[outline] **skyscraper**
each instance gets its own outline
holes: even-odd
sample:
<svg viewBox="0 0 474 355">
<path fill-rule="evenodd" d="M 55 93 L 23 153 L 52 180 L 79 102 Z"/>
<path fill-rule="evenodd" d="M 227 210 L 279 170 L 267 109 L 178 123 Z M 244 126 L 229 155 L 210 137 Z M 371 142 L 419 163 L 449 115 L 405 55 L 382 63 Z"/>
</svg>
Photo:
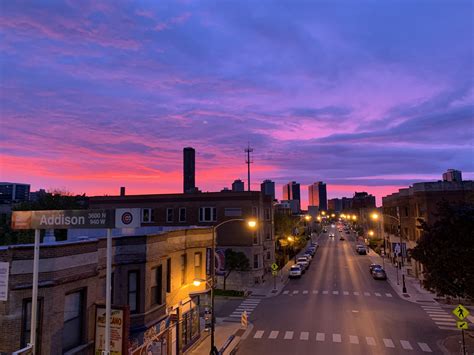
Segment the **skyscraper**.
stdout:
<svg viewBox="0 0 474 355">
<path fill-rule="evenodd" d="M 295 182 L 296 181 L 293 181 L 283 186 L 283 200 L 297 200 L 298 202 L 298 212 L 301 208 L 300 187 L 300 184 Z"/>
<path fill-rule="evenodd" d="M 193 192 L 195 189 L 195 150 L 191 147 L 187 147 L 183 149 L 183 193 L 189 192 Z"/>
<path fill-rule="evenodd" d="M 451 182 L 455 181 L 459 182 L 462 181 L 462 175 L 461 171 L 453 169 L 448 169 L 447 172 L 446 172 L 442 174 L 443 178 L 443 181 L 447 181 Z"/>
<path fill-rule="evenodd" d="M 261 184 L 261 192 L 265 195 L 271 196 L 274 201 L 275 198 L 275 184 L 273 181 L 269 180 L 264 180 Z"/>
<path fill-rule="evenodd" d="M 244 187 L 244 182 L 242 180 L 238 179 L 232 183 L 232 191 L 237 192 L 243 192 L 245 188 Z"/>
<path fill-rule="evenodd" d="M 312 183 L 314 184 L 308 186 L 309 198 L 309 205 L 312 206 L 318 206 L 320 211 L 323 210 L 327 210 L 327 195 L 326 184 L 320 181 L 319 182 Z"/>
</svg>

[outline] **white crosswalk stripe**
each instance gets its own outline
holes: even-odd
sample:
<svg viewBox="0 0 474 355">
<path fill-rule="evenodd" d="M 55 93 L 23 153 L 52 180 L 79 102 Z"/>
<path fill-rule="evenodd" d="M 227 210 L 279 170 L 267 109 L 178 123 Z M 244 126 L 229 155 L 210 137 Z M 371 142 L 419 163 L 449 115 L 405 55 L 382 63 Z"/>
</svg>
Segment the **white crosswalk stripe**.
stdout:
<svg viewBox="0 0 474 355">
<path fill-rule="evenodd" d="M 340 293 L 338 291 L 334 291 L 332 292 L 334 295 L 338 295 Z"/>
<path fill-rule="evenodd" d="M 370 296 L 370 293 L 368 292 L 364 292 L 364 296 Z"/>
<path fill-rule="evenodd" d="M 272 339 L 276 339 L 278 337 L 279 331 L 271 331 L 269 337 L 267 338 Z"/>
<path fill-rule="evenodd" d="M 282 293 L 285 294 L 289 294 L 289 292 L 290 291 L 286 290 Z"/>
<path fill-rule="evenodd" d="M 351 344 L 359 344 L 359 340 L 358 336 L 356 336 L 350 335 L 349 338 Z"/>
<path fill-rule="evenodd" d="M 318 294 L 318 290 L 313 290 L 312 293 L 314 294 Z"/>
<path fill-rule="evenodd" d="M 309 332 L 301 332 L 300 335 L 300 340 L 309 340 Z"/>
<path fill-rule="evenodd" d="M 376 292 L 375 295 L 375 296 L 380 297 L 381 297 L 381 294 Z"/>
<path fill-rule="evenodd" d="M 435 305 L 425 305 L 420 307 L 425 311 L 438 327 L 439 329 L 448 330 L 457 330 L 457 329 L 454 317 L 443 309 L 442 307 Z"/>
<path fill-rule="evenodd" d="M 423 343 L 418 343 L 419 347 L 423 350 L 421 351 L 428 352 L 432 352 L 431 348 L 427 345 L 429 344 Z"/>
<path fill-rule="evenodd" d="M 293 294 L 297 294 L 300 292 L 298 290 L 294 290 L 293 293 Z"/>
<path fill-rule="evenodd" d="M 320 290 L 286 290 L 281 293 L 284 295 L 299 295 L 297 294 L 303 295 L 307 295 L 312 293 L 314 295 L 343 295 L 347 296 L 351 294 L 351 292 L 354 296 L 358 296 L 363 295 L 368 297 L 372 296 L 370 292 L 351 291 L 329 290 L 318 291 Z M 392 298 L 393 297 L 391 293 L 387 293 L 383 294 L 379 292 L 374 292 L 375 297 L 388 297 Z"/>
<path fill-rule="evenodd" d="M 254 336 L 255 339 L 259 339 L 263 337 L 264 331 L 260 330 L 256 331 L 256 332 Z"/>
<path fill-rule="evenodd" d="M 384 338 L 383 341 L 385 346 L 389 348 L 395 348 L 395 346 L 392 340 L 390 339 L 388 339 Z"/>
<path fill-rule="evenodd" d="M 325 341 L 325 333 L 317 333 L 316 338 L 317 341 Z"/>
<path fill-rule="evenodd" d="M 286 331 L 284 337 L 285 340 L 289 340 L 293 339 L 294 332 L 292 331 Z"/>
<path fill-rule="evenodd" d="M 445 326 L 454 326 L 452 327 L 456 326 L 456 325 L 455 321 L 449 322 L 442 322 L 438 321 L 440 322 L 434 322 L 438 325 Z"/>
<path fill-rule="evenodd" d="M 338 343 L 342 342 L 342 339 L 340 334 L 333 334 L 332 337 L 333 342 L 337 342 Z"/>
<path fill-rule="evenodd" d="M 403 349 L 408 350 L 413 350 L 413 348 L 410 343 L 409 341 L 404 340 L 400 340 L 401 345 Z"/>
<path fill-rule="evenodd" d="M 359 292 L 354 292 L 352 293 L 356 296 L 359 296 Z"/>
<path fill-rule="evenodd" d="M 326 295 L 328 294 L 328 291 L 323 291 L 322 293 Z"/>
<path fill-rule="evenodd" d="M 389 293 L 384 294 L 388 297 L 392 297 L 392 295 L 393 294 Z"/>
<path fill-rule="evenodd" d="M 301 293 L 306 294 L 308 294 L 308 292 L 309 291 L 305 290 Z"/>
<path fill-rule="evenodd" d="M 343 291 L 344 296 L 345 295 L 349 295 L 349 292 L 347 291 Z"/>
<path fill-rule="evenodd" d="M 375 339 L 372 337 L 366 337 L 366 341 L 368 345 L 373 346 L 377 345 L 376 344 Z"/>
</svg>

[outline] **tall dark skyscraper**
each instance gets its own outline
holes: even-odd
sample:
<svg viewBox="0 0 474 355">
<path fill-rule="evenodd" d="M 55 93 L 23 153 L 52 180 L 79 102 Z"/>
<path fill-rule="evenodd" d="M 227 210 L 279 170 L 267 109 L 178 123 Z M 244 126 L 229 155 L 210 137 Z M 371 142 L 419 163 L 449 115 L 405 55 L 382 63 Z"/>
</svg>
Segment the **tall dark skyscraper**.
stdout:
<svg viewBox="0 0 474 355">
<path fill-rule="evenodd" d="M 300 185 L 301 184 L 294 182 L 296 181 L 293 181 L 283 186 L 283 200 L 297 200 L 298 202 L 298 212 L 301 208 Z"/>
<path fill-rule="evenodd" d="M 318 206 L 320 211 L 321 210 L 327 210 L 327 195 L 326 184 L 320 181 L 308 186 L 309 200 L 309 205 L 312 206 Z"/>
<path fill-rule="evenodd" d="M 266 195 L 271 196 L 274 201 L 275 198 L 275 184 L 273 181 L 269 180 L 264 180 L 261 184 L 261 192 Z"/>
<path fill-rule="evenodd" d="M 187 147 L 183 149 L 183 193 L 189 192 L 193 192 L 195 189 L 195 150 L 191 147 Z"/>
</svg>

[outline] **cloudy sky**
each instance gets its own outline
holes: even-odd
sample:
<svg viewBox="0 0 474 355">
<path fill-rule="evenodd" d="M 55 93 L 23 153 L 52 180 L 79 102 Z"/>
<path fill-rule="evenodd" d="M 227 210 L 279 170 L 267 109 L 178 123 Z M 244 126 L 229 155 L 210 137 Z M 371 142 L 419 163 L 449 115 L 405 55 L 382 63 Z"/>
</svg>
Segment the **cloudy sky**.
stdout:
<svg viewBox="0 0 474 355">
<path fill-rule="evenodd" d="M 78 1 L 1 1 L 0 16 L 1 79 L 0 180 L 30 183 L 33 189 L 63 188 L 75 193 L 117 194 L 120 186 L 126 186 L 128 194 L 182 192 L 182 147 L 191 146 L 197 150 L 197 185 L 204 191 L 218 191 L 237 178 L 247 179 L 244 149 L 249 142 L 254 149 L 252 172 L 254 190 L 265 177 L 276 181 L 280 196 L 282 184 L 294 179 L 304 185 L 321 180 L 328 183 L 328 197 L 351 196 L 354 191 L 368 191 L 379 198 L 415 182 L 437 180 L 448 167 L 462 170 L 465 178 L 474 178 L 473 1 L 393 1 L 242 1 Z"/>
</svg>

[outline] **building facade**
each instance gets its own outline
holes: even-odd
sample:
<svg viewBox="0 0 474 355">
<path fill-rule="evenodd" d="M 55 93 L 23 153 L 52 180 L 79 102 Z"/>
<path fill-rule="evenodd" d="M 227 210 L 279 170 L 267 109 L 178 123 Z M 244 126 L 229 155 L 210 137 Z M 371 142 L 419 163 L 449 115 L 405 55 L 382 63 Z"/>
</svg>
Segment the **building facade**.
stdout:
<svg viewBox="0 0 474 355">
<path fill-rule="evenodd" d="M 270 267 L 275 259 L 275 248 L 273 210 L 273 202 L 271 198 L 257 191 L 251 191 L 237 192 L 228 191 L 204 193 L 141 195 L 90 197 L 90 208 L 140 208 L 142 212 L 142 227 L 151 226 L 177 227 L 182 226 L 215 226 L 227 220 L 234 219 L 240 220 L 250 218 L 258 218 L 257 230 L 251 230 L 241 221 L 236 221 L 222 225 L 217 230 L 217 245 L 222 255 L 226 249 L 243 252 L 250 261 L 251 270 L 244 272 L 232 272 L 227 281 L 228 288 L 242 289 L 265 281 L 270 278 Z"/>
<path fill-rule="evenodd" d="M 183 149 L 183 193 L 193 192 L 196 188 L 195 183 L 195 150 L 191 147 L 187 147 Z"/>
<path fill-rule="evenodd" d="M 301 201 L 300 188 L 300 184 L 295 182 L 296 181 L 293 181 L 283 186 L 283 196 L 282 200 L 287 200 L 285 201 L 292 200 L 297 201 L 298 209 L 298 214 L 301 209 Z"/>
<path fill-rule="evenodd" d="M 343 210 L 342 207 L 342 200 L 338 198 L 333 198 L 335 199 L 329 199 L 328 202 L 328 210 L 336 212 L 340 212 Z"/>
<path fill-rule="evenodd" d="M 326 211 L 328 210 L 327 201 L 327 193 L 326 184 L 320 181 L 318 182 L 312 183 L 314 184 L 308 186 L 309 205 L 312 206 L 318 206 L 319 210 L 322 211 Z"/>
<path fill-rule="evenodd" d="M 235 179 L 233 183 L 232 184 L 232 191 L 237 192 L 241 192 L 245 191 L 244 182 L 242 180 L 238 179 L 236 181 Z"/>
<path fill-rule="evenodd" d="M 274 199 L 275 201 L 275 184 L 273 181 L 269 180 L 264 180 L 261 184 L 261 192 L 265 195 L 271 196 L 273 201 Z"/>
<path fill-rule="evenodd" d="M 160 354 L 178 354 L 193 344 L 199 336 L 199 305 L 209 304 L 205 282 L 198 286 L 193 285 L 193 279 L 206 279 L 206 256 L 212 240 L 212 230 L 208 228 L 192 229 L 154 235 L 113 238 L 112 303 L 114 307 L 122 307 L 129 316 L 126 323 L 129 339 L 125 339 L 127 346 L 136 350 L 147 345 L 153 338 L 155 348 L 160 347 Z M 63 242 L 41 245 L 40 249 L 37 334 L 38 354 L 93 354 L 95 345 L 96 309 L 104 305 L 105 295 L 106 238 L 71 242 Z M 10 353 L 25 347 L 29 341 L 30 331 L 33 256 L 33 245 L 4 246 L 0 250 L 0 261 L 9 263 L 8 301 L 0 302 L 0 353 Z"/>
<path fill-rule="evenodd" d="M 0 182 L 0 204 L 10 204 L 27 201 L 29 200 L 30 190 L 30 184 L 15 183 L 5 182 Z"/>
</svg>

